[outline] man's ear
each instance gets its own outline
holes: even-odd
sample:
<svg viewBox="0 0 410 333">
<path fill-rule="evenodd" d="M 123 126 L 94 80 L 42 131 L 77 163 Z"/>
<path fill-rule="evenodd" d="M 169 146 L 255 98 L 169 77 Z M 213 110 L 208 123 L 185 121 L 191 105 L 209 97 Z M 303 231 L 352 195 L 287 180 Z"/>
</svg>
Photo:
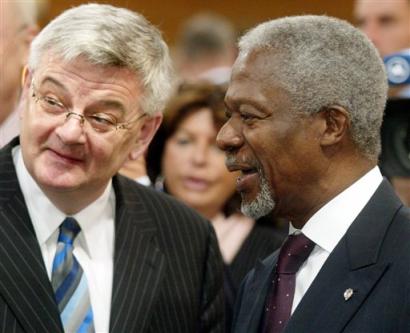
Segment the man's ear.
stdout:
<svg viewBox="0 0 410 333">
<path fill-rule="evenodd" d="M 149 144 L 152 140 L 159 127 L 161 123 L 163 118 L 163 114 L 159 112 L 151 116 L 147 116 L 144 120 L 139 132 L 135 139 L 134 147 L 131 151 L 129 155 L 129 160 L 137 160 L 140 156 L 144 154 Z"/>
<path fill-rule="evenodd" d="M 23 111 L 28 102 L 28 100 L 30 97 L 30 87 L 32 79 L 32 73 L 29 69 L 27 65 L 23 68 L 21 76 L 21 84 L 22 90 L 21 95 L 18 106 L 17 107 L 19 115 L 19 118 L 22 119 L 23 117 Z"/>
<path fill-rule="evenodd" d="M 348 130 L 350 126 L 350 119 L 349 114 L 346 109 L 340 106 L 335 105 L 335 106 L 326 107 L 325 109 L 320 112 L 320 116 L 324 119 L 324 130 L 321 136 L 320 142 L 322 146 L 328 146 L 333 145 L 341 141 L 347 134 Z"/>
<path fill-rule="evenodd" d="M 22 71 L 21 76 L 21 85 L 22 89 L 29 89 L 31 84 L 32 76 L 30 70 L 28 69 L 28 65 L 25 65 Z"/>
</svg>

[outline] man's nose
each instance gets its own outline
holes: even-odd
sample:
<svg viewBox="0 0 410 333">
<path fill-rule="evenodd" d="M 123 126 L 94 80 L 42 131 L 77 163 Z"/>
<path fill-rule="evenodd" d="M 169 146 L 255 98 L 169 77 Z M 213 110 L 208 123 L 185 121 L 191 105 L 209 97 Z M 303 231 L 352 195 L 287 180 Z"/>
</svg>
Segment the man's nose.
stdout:
<svg viewBox="0 0 410 333">
<path fill-rule="evenodd" d="M 84 123 L 84 117 L 80 114 L 72 112 L 65 117 L 64 121 L 56 130 L 57 133 L 62 140 L 66 143 L 80 143 L 85 140 Z"/>
<path fill-rule="evenodd" d="M 216 140 L 217 146 L 222 150 L 227 151 L 231 151 L 236 149 L 240 147 L 243 143 L 242 137 L 239 130 L 234 127 L 230 119 L 223 125 L 218 134 Z"/>
</svg>

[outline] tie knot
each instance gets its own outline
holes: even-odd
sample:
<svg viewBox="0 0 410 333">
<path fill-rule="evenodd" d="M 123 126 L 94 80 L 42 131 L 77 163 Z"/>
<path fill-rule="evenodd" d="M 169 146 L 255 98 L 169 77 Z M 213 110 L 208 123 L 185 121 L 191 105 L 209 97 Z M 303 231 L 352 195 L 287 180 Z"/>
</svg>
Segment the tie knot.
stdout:
<svg viewBox="0 0 410 333">
<path fill-rule="evenodd" d="M 66 217 L 60 226 L 60 234 L 59 232 L 58 242 L 62 242 L 63 243 L 72 245 L 74 241 L 74 240 L 80 231 L 81 229 L 78 223 L 75 219 L 71 217 Z"/>
<path fill-rule="evenodd" d="M 297 235 L 289 235 L 287 239 L 282 247 L 280 251 L 276 269 L 278 274 L 295 274 L 310 254 L 316 244 L 308 238 L 302 234 Z"/>
</svg>

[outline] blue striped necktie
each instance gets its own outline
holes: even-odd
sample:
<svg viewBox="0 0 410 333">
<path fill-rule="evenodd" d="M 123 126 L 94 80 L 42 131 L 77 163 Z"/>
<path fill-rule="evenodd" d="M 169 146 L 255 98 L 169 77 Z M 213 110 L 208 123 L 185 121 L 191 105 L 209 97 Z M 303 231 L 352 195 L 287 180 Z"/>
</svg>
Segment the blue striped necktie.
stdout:
<svg viewBox="0 0 410 333">
<path fill-rule="evenodd" d="M 66 333 L 72 333 L 95 332 L 93 318 L 93 314 L 91 306 L 87 282 L 85 275 L 81 267 L 73 254 L 73 243 L 75 238 L 81 229 L 77 221 L 73 218 L 67 217 L 60 226 L 60 231 L 58 239 L 56 254 L 53 262 L 51 283 L 55 293 L 55 298 L 58 305 L 64 329 Z"/>
</svg>

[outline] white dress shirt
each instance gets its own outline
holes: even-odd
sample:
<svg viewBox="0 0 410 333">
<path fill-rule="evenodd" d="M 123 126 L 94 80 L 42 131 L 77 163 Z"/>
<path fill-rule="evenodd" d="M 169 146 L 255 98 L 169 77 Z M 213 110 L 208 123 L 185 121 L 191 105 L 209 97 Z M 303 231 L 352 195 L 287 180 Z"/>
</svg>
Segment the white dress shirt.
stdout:
<svg viewBox="0 0 410 333">
<path fill-rule="evenodd" d="M 378 167 L 375 167 L 349 187 L 335 197 L 325 205 L 310 218 L 301 230 L 295 229 L 290 223 L 289 234 L 297 233 L 301 232 L 316 244 L 312 252 L 306 261 L 302 265 L 296 275 L 296 281 L 294 298 L 292 308 L 292 314 L 295 309 L 329 256 L 355 219 L 366 205 L 382 181 L 382 176 Z"/>
<path fill-rule="evenodd" d="M 82 267 L 88 283 L 91 304 L 93 312 L 96 332 L 108 332 L 111 306 L 113 270 L 114 232 L 115 204 L 115 195 L 111 182 L 110 182 L 103 194 L 93 203 L 73 216 L 78 222 L 82 230 L 75 239 L 73 253 Z M 50 200 L 46 197 L 27 170 L 23 161 L 20 145 L 13 149 L 13 159 L 19 182 L 40 247 L 49 278 L 51 281 L 52 265 L 56 251 L 59 230 L 59 226 L 67 216 L 54 206 Z"/>
</svg>

